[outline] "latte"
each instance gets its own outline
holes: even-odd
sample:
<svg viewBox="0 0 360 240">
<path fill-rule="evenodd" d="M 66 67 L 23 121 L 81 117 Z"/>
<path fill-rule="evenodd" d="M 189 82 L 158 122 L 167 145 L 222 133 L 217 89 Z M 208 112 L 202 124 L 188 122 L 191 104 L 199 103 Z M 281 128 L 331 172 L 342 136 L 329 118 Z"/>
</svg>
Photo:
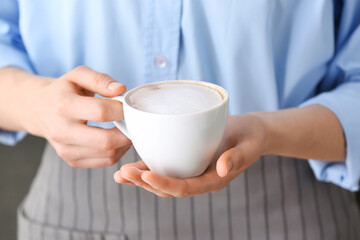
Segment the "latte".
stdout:
<svg viewBox="0 0 360 240">
<path fill-rule="evenodd" d="M 139 88 L 126 97 L 126 99 L 129 105 L 139 110 L 152 113 L 176 115 L 192 113 L 203 111 L 211 108 L 219 104 L 223 101 L 222 95 L 215 89 L 205 85 L 186 83 L 178 83 L 175 82 L 171 83 L 163 83 L 149 84 Z"/>
</svg>

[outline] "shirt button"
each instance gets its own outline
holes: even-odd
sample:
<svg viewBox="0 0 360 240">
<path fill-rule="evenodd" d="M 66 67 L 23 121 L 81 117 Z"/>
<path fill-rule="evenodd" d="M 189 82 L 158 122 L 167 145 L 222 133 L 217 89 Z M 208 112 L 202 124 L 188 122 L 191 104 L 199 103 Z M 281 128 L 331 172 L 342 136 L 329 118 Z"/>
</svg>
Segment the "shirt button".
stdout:
<svg viewBox="0 0 360 240">
<path fill-rule="evenodd" d="M 163 56 L 157 56 L 155 59 L 155 63 L 157 67 L 161 68 L 165 68 L 166 67 L 168 62 L 166 58 Z"/>
</svg>

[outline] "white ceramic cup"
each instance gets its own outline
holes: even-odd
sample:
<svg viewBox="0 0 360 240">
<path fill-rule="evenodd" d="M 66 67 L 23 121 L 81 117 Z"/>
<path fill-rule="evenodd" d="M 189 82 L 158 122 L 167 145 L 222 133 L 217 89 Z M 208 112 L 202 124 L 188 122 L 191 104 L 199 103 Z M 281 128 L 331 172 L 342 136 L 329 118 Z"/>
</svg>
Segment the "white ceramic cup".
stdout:
<svg viewBox="0 0 360 240">
<path fill-rule="evenodd" d="M 162 81 L 149 84 L 176 83 L 180 83 L 195 84 L 211 88 L 217 91 L 222 97 L 222 102 L 209 109 L 199 112 L 173 115 L 152 113 L 143 111 L 135 108 L 129 105 L 127 97 L 131 92 L 143 86 L 132 89 L 123 96 L 112 98 L 123 103 L 123 109 L 126 126 L 122 120 L 113 122 L 117 128 L 131 140 L 136 150 L 141 158 L 149 168 L 150 170 L 165 176 L 180 178 L 187 178 L 201 175 L 208 167 L 220 143 L 224 133 L 228 114 L 228 94 L 224 89 L 214 84 L 199 81 L 181 80 Z"/>
</svg>

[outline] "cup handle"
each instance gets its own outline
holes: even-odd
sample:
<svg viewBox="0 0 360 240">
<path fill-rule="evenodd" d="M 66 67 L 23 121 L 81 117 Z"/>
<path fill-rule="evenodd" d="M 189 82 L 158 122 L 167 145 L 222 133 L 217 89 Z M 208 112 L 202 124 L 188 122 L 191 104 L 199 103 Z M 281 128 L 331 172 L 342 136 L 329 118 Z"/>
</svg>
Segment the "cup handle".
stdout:
<svg viewBox="0 0 360 240">
<path fill-rule="evenodd" d="M 113 121 L 114 124 L 125 136 L 131 140 L 130 136 L 127 129 L 126 124 L 122 121 Z M 124 104 L 124 96 L 119 96 L 112 98 L 112 99 L 120 102 Z"/>
</svg>

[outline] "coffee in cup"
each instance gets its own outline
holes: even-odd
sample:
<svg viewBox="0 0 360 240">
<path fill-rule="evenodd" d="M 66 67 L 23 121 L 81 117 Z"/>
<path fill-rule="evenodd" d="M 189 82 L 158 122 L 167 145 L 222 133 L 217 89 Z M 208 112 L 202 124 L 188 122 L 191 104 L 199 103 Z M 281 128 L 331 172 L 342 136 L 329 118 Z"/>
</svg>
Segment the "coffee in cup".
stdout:
<svg viewBox="0 0 360 240">
<path fill-rule="evenodd" d="M 123 103 L 123 108 L 126 125 L 122 120 L 114 122 L 121 132 L 131 139 L 136 150 L 149 169 L 162 175 L 180 178 L 194 177 L 200 175 L 206 170 L 218 148 L 224 133 L 228 112 L 228 94 L 224 89 L 214 84 L 199 81 L 181 80 L 172 80 L 161 82 L 151 83 L 132 89 L 123 96 L 112 98 Z"/>
<path fill-rule="evenodd" d="M 222 95 L 215 89 L 204 85 L 181 82 L 174 82 L 170 83 L 156 83 L 143 86 L 133 91 L 125 97 L 130 106 L 139 110 L 152 113 L 163 114 L 172 114 L 177 115 L 193 113 L 203 111 L 219 104 L 223 101 Z"/>
</svg>

